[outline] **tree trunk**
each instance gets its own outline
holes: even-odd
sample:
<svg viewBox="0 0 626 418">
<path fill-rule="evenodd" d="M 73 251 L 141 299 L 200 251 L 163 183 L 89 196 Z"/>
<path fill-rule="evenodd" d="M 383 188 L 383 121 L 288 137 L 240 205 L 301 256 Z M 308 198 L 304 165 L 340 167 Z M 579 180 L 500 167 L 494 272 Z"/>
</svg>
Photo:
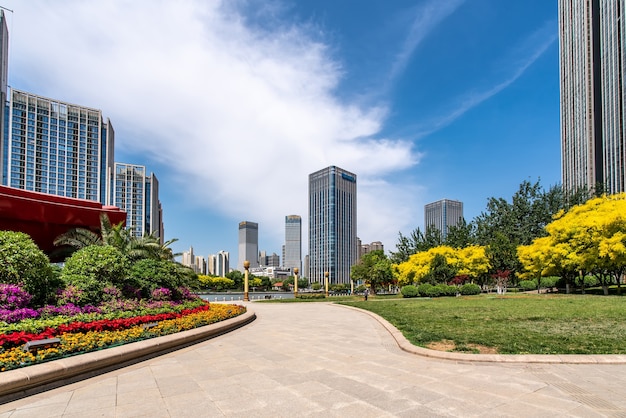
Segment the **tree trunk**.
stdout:
<svg viewBox="0 0 626 418">
<path fill-rule="evenodd" d="M 602 287 L 604 296 L 608 296 L 609 292 L 609 288 L 608 285 L 603 284 Z"/>
</svg>

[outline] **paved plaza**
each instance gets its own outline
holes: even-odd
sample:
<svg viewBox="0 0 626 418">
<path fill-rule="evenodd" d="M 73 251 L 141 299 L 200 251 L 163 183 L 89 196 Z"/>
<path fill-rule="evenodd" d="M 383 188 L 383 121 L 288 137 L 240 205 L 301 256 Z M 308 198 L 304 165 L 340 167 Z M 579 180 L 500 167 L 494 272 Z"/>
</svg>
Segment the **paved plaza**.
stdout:
<svg viewBox="0 0 626 418">
<path fill-rule="evenodd" d="M 367 313 L 326 303 L 275 304 L 251 303 L 248 307 L 256 312 L 258 319 L 242 328 L 198 344 L 115 371 L 5 404 L 0 406 L 0 418 L 47 417 L 376 417 L 626 417 L 626 364 L 556 364 L 469 362 L 435 359 L 405 352 L 381 323 Z"/>
</svg>

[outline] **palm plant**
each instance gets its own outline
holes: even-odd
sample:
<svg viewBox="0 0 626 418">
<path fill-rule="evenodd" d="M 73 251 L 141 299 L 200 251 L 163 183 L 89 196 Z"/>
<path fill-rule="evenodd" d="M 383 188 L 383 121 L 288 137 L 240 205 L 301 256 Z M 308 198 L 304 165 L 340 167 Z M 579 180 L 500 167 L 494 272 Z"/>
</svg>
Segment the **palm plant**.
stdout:
<svg viewBox="0 0 626 418">
<path fill-rule="evenodd" d="M 174 254 L 172 249 L 168 247 L 178 239 L 171 239 L 161 244 L 160 238 L 156 235 L 156 231 L 141 237 L 135 237 L 131 235 L 131 230 L 124 227 L 122 222 L 116 225 L 111 225 L 109 218 L 106 214 L 100 214 L 100 221 L 101 225 L 100 234 L 84 228 L 74 228 L 59 236 L 54 241 L 54 246 L 66 246 L 70 247 L 75 251 L 91 245 L 109 245 L 118 249 L 132 261 L 147 258 L 161 260 L 174 261 L 174 258 L 181 254 Z"/>
</svg>

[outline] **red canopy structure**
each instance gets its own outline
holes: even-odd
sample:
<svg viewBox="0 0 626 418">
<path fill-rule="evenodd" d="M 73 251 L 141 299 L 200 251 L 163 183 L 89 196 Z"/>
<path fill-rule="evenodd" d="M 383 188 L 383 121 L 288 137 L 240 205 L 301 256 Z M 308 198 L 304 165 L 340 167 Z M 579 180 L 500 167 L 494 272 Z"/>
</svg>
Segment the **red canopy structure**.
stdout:
<svg viewBox="0 0 626 418">
<path fill-rule="evenodd" d="M 126 212 L 114 206 L 104 206 L 97 202 L 87 200 L 63 197 L 2 186 L 0 186 L 0 230 L 20 231 L 30 235 L 39 248 L 48 254 L 52 253 L 55 248 L 53 242 L 56 237 L 74 228 L 83 228 L 100 233 L 100 214 L 105 213 L 113 226 L 126 221 Z"/>
</svg>

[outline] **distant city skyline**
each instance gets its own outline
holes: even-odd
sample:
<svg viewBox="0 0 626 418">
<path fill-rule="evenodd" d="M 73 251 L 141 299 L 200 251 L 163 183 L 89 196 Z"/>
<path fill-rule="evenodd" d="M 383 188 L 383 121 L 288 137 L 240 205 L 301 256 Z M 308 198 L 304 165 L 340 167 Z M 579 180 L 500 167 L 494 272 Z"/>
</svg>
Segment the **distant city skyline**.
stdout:
<svg viewBox="0 0 626 418">
<path fill-rule="evenodd" d="M 308 174 L 333 164 L 359 174 L 358 233 L 365 243 L 380 240 L 392 252 L 399 236 L 423 225 L 422 206 L 446 194 L 462 200 L 468 222 L 484 210 L 489 197 L 510 198 L 522 181 L 540 179 L 545 188 L 561 181 L 560 155 L 558 2 L 531 0 L 521 2 L 444 0 L 400 0 L 384 4 L 373 2 L 350 3 L 315 0 L 268 2 L 210 2 L 191 0 L 180 3 L 114 0 L 90 3 L 5 0 L 4 11 L 10 33 L 0 37 L 0 48 L 9 54 L 7 84 L 14 89 L 102 111 L 115 125 L 115 160 L 146 167 L 158 177 L 166 239 L 177 238 L 171 249 L 178 253 L 192 246 L 203 256 L 224 250 L 237 255 L 238 238 L 235 226 L 241 219 L 252 219 L 262 225 L 259 246 L 282 255 L 285 213 L 303 215 L 303 241 L 308 242 L 307 191 Z M 162 31 L 163 16 L 168 16 L 168 31 Z"/>
</svg>

